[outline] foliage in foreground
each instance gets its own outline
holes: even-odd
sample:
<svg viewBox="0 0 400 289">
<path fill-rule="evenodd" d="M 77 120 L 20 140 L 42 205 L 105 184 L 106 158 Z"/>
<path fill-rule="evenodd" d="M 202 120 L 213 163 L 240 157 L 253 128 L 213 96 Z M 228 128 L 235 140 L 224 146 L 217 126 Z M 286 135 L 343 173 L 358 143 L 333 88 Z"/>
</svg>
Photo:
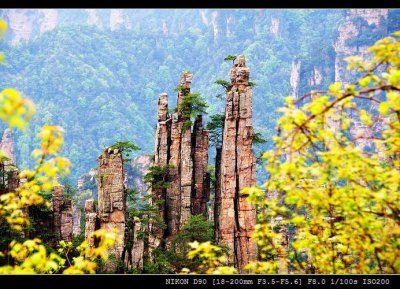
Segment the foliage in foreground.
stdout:
<svg viewBox="0 0 400 289">
<path fill-rule="evenodd" d="M 291 97 L 286 98 L 286 106 L 280 110 L 283 114 L 278 123 L 279 134 L 274 137 L 275 148 L 264 154 L 269 177 L 262 189 L 254 188 L 246 189 L 250 194 L 250 200 L 259 207 L 258 223 L 254 237 L 260 247 L 261 261 L 250 264 L 248 268 L 257 273 L 295 272 L 300 273 L 400 273 L 400 120 L 400 31 L 393 36 L 382 39 L 369 49 L 373 56 L 371 62 L 358 57 L 347 58 L 349 69 L 356 69 L 361 76 L 355 83 L 343 86 L 339 83 L 332 84 L 327 92 L 310 94 L 297 101 Z M 299 107 L 295 106 L 307 96 L 312 99 Z"/>
</svg>

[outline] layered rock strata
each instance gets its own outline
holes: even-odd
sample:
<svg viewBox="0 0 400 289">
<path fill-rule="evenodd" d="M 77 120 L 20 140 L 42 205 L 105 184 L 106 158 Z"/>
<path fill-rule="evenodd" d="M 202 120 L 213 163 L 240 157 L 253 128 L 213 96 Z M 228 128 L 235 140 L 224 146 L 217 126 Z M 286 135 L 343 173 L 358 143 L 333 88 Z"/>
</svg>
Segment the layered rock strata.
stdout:
<svg viewBox="0 0 400 289">
<path fill-rule="evenodd" d="M 188 72 L 184 72 L 180 81 L 175 112 L 170 115 L 168 112 L 168 96 L 165 92 L 159 96 L 157 114 L 157 125 L 155 137 L 155 158 L 154 165 L 162 167 L 169 164 L 168 174 L 165 179 L 169 184 L 167 188 L 153 188 L 152 193 L 155 198 L 159 198 L 165 201 L 160 208 L 160 216 L 165 222 L 167 229 L 162 232 L 158 232 L 158 236 L 161 240 L 162 234 L 164 238 L 171 239 L 180 231 L 185 223 L 191 215 L 200 214 L 207 216 L 207 204 L 209 197 L 210 178 L 207 172 L 208 158 L 208 131 L 204 129 L 202 116 L 198 115 L 194 123 L 193 129 L 187 112 L 183 111 L 182 103 L 184 99 L 190 92 L 190 88 L 192 80 L 192 73 Z"/>
<path fill-rule="evenodd" d="M 98 185 L 98 216 L 100 224 L 100 228 L 108 230 L 117 229 L 118 231 L 118 237 L 115 243 L 109 250 L 109 255 L 113 254 L 117 260 L 121 260 L 124 248 L 124 244 L 126 200 L 126 189 L 124 183 L 124 179 L 123 160 L 121 152 L 117 149 L 106 148 L 99 158 Z M 108 261 L 105 267 L 106 271 L 115 271 L 115 264 Z"/>
<path fill-rule="evenodd" d="M 230 73 L 231 86 L 227 94 L 227 100 L 225 112 L 225 119 L 223 137 L 223 145 L 221 155 L 221 163 L 220 196 L 216 196 L 217 203 L 220 202 L 218 208 L 218 215 L 215 223 L 217 232 L 216 234 L 218 243 L 226 245 L 230 250 L 230 257 L 229 261 L 242 272 L 244 272 L 244 266 L 250 261 L 256 260 L 257 254 L 257 249 L 256 244 L 251 238 L 254 228 L 256 220 L 256 214 L 255 207 L 247 202 L 247 195 L 240 193 L 243 188 L 256 185 L 256 180 L 255 176 L 256 170 L 256 159 L 253 152 L 252 145 L 254 133 L 252 122 L 252 90 L 249 84 L 249 69 L 246 65 L 244 55 L 239 55 L 236 59 Z"/>
<path fill-rule="evenodd" d="M 73 223 L 72 200 L 64 198 L 64 186 L 54 186 L 53 189 L 52 205 L 53 215 L 53 224 L 55 240 L 57 242 L 62 240 L 67 241 L 72 241 Z"/>
</svg>

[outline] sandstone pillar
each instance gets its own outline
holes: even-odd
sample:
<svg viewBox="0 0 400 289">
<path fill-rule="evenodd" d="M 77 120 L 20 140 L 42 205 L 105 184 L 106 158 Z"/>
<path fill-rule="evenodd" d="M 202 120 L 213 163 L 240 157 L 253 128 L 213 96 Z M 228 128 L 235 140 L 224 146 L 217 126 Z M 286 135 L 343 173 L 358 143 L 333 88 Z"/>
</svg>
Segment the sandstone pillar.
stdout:
<svg viewBox="0 0 400 289">
<path fill-rule="evenodd" d="M 255 227 L 256 217 L 255 207 L 247 202 L 247 196 L 240 193 L 243 188 L 256 185 L 255 172 L 256 159 L 253 152 L 252 145 L 254 132 L 252 125 L 252 90 L 249 84 L 249 69 L 246 65 L 244 56 L 239 55 L 236 59 L 230 73 L 231 83 L 231 88 L 228 92 L 227 99 L 223 138 L 223 145 L 221 155 L 221 202 L 220 213 L 218 216 L 218 242 L 227 246 L 230 250 L 230 261 L 242 272 L 245 265 L 250 261 L 256 260 L 257 254 L 257 250 L 256 243 L 250 239 Z"/>
<path fill-rule="evenodd" d="M 94 248 L 95 246 L 95 239 L 93 235 L 94 231 L 98 228 L 96 228 L 97 218 L 97 213 L 95 212 L 94 203 L 94 199 L 90 199 L 85 201 L 85 208 L 84 206 L 85 214 L 85 240 L 87 241 L 89 248 Z"/>
<path fill-rule="evenodd" d="M 100 222 L 100 228 L 108 230 L 115 228 L 118 230 L 118 239 L 114 245 L 114 246 L 109 249 L 109 255 L 113 254 L 117 260 L 121 260 L 124 246 L 126 199 L 126 190 L 124 184 L 123 160 L 121 152 L 117 149 L 106 148 L 99 158 L 98 203 L 98 215 Z M 109 259 L 105 267 L 106 271 L 111 272 L 115 271 L 116 267 L 110 262 L 113 261 Z"/>
<path fill-rule="evenodd" d="M 208 147 L 208 131 L 204 130 L 203 126 L 202 115 L 198 115 L 194 123 L 193 130 L 193 147 L 192 151 L 193 157 L 193 185 L 192 208 L 192 214 L 194 215 L 201 214 L 205 216 L 207 215 L 206 204 L 209 198 L 209 185 L 207 186 Z"/>
<path fill-rule="evenodd" d="M 72 200 L 64 200 L 64 186 L 55 186 L 53 189 L 52 203 L 53 217 L 53 221 L 55 241 L 57 242 L 62 240 L 67 241 L 72 241 L 72 230 L 73 226 L 72 209 Z"/>
</svg>

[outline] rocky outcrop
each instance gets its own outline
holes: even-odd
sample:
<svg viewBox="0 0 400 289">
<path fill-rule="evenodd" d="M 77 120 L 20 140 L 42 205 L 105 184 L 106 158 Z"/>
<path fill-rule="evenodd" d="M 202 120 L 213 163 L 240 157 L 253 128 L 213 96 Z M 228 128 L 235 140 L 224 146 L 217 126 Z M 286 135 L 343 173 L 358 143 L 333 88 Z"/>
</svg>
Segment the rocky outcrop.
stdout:
<svg viewBox="0 0 400 289">
<path fill-rule="evenodd" d="M 290 80 L 291 90 L 291 96 L 293 96 L 295 98 L 299 97 L 298 96 L 298 94 L 300 79 L 301 59 L 295 59 L 292 61 L 291 72 Z"/>
<path fill-rule="evenodd" d="M 64 194 L 64 186 L 53 186 L 52 207 L 53 213 L 54 231 L 55 241 L 57 242 L 62 240 L 67 241 L 72 241 L 73 231 L 73 220 L 72 203 L 71 199 L 65 199 Z"/>
<path fill-rule="evenodd" d="M 210 177 L 207 172 L 208 160 L 208 152 L 209 136 L 209 132 L 203 128 L 203 122 L 202 115 L 198 115 L 194 123 L 192 139 L 192 143 L 193 147 L 192 151 L 193 167 L 193 178 L 192 176 L 193 184 L 193 191 L 191 209 L 192 207 L 191 213 L 194 215 L 203 214 L 206 219 L 208 214 L 206 205 L 209 200 L 210 195 L 209 186 Z"/>
<path fill-rule="evenodd" d="M 270 32 L 276 37 L 278 37 L 280 34 L 280 21 L 279 19 L 275 17 L 271 17 Z"/>
<path fill-rule="evenodd" d="M 4 156 L 8 159 L 6 159 L 0 163 L 0 171 L 1 175 L 0 180 L 0 194 L 7 192 L 15 191 L 19 187 L 20 180 L 18 176 L 19 172 L 16 166 L 16 158 L 14 150 L 14 142 L 11 130 L 8 127 L 4 132 L 0 144 L 0 150 Z"/>
<path fill-rule="evenodd" d="M 118 230 L 118 239 L 114 245 L 114 246 L 109 249 L 109 255 L 113 254 L 117 260 L 120 260 L 124 249 L 125 216 L 126 204 L 126 189 L 124 185 L 124 179 L 123 160 L 121 152 L 117 149 L 106 148 L 99 158 L 98 185 L 98 215 L 100 223 L 100 228 L 109 230 L 114 228 Z M 115 272 L 116 268 L 114 263 L 108 261 L 105 266 L 106 271 Z"/>
<path fill-rule="evenodd" d="M 130 247 L 127 246 L 126 250 L 123 257 L 124 261 L 125 267 L 126 272 L 137 272 L 143 270 L 144 257 L 145 247 L 145 243 L 143 237 L 142 237 L 146 229 L 142 224 L 139 218 L 135 217 L 132 224 L 132 230 L 133 234 L 130 238 L 129 243 Z"/>
<path fill-rule="evenodd" d="M 221 213 L 221 163 L 222 147 L 217 147 L 216 149 L 215 166 L 215 177 L 216 181 L 215 186 L 214 209 L 214 218 L 213 218 L 215 226 L 214 235 L 215 240 L 219 240 L 221 239 L 220 230 L 220 226 L 219 217 Z"/>
<path fill-rule="evenodd" d="M 171 184 L 166 193 L 167 222 L 168 230 L 168 235 L 172 236 L 176 235 L 190 214 L 191 183 L 192 175 L 191 144 L 191 134 L 190 127 L 184 128 L 184 120 L 182 117 L 182 112 L 179 108 L 184 96 L 190 92 L 190 87 L 192 79 L 192 73 L 183 73 L 180 83 L 181 88 L 178 93 L 177 100 L 177 111 L 172 114 L 170 156 L 169 164 L 173 166 L 170 171 L 169 178 Z"/>
<path fill-rule="evenodd" d="M 315 66 L 312 72 L 312 74 L 309 78 L 307 83 L 308 85 L 309 86 L 314 86 L 322 84 L 323 78 L 321 70 L 316 67 Z"/>
<path fill-rule="evenodd" d="M 73 236 L 76 236 L 81 234 L 81 218 L 82 214 L 81 211 L 76 205 L 72 204 L 72 211 L 73 223 L 73 227 L 72 231 Z"/>
<path fill-rule="evenodd" d="M 88 14 L 87 23 L 90 25 L 96 26 L 100 28 L 102 27 L 102 24 L 100 19 L 97 13 L 96 9 L 85 9 L 85 10 Z"/>
<path fill-rule="evenodd" d="M 339 28 L 339 35 L 334 45 L 334 49 L 336 53 L 335 64 L 335 82 L 349 83 L 353 78 L 353 74 L 346 69 L 347 63 L 344 59 L 349 56 L 356 55 L 366 56 L 367 50 L 370 43 L 366 44 L 361 42 L 361 44 L 356 43 L 352 43 L 352 41 L 364 41 L 364 37 L 379 39 L 387 34 L 387 27 L 388 9 L 349 9 L 344 21 Z"/>
<path fill-rule="evenodd" d="M 95 238 L 93 234 L 96 229 L 98 229 L 99 225 L 98 224 L 97 214 L 95 211 L 94 202 L 93 198 L 85 201 L 85 205 L 84 209 L 85 213 L 85 240 L 87 241 L 89 249 L 90 248 L 94 248 L 95 246 Z"/>
<path fill-rule="evenodd" d="M 137 189 L 141 194 L 148 191 L 148 184 L 144 183 L 143 176 L 147 174 L 149 170 L 149 167 L 153 164 L 153 160 L 151 155 L 141 155 L 132 159 L 129 166 L 127 166 L 126 177 L 127 175 L 127 187 L 133 187 Z"/>
<path fill-rule="evenodd" d="M 124 10 L 122 9 L 111 9 L 109 21 L 109 26 L 111 31 L 113 31 L 121 28 L 122 27 L 127 28 L 125 29 L 130 29 L 132 25 L 131 26 L 131 21 L 125 14 Z"/>
<path fill-rule="evenodd" d="M 4 132 L 1 141 L 0 145 L 0 149 L 9 159 L 9 160 L 4 162 L 5 165 L 16 165 L 16 156 L 14 150 L 14 141 L 11 130 L 10 128 L 6 128 Z"/>
<path fill-rule="evenodd" d="M 221 155 L 221 186 L 220 195 L 215 198 L 220 201 L 219 213 L 215 224 L 217 232 L 217 242 L 226 245 L 230 250 L 230 256 L 229 261 L 235 265 L 241 272 L 244 272 L 244 266 L 250 261 L 256 260 L 257 252 L 256 244 L 251 238 L 254 228 L 256 220 L 256 214 L 255 207 L 247 202 L 247 195 L 240 193 L 243 188 L 256 185 L 255 172 L 256 159 L 253 152 L 252 145 L 254 133 L 252 125 L 252 90 L 249 84 L 249 69 L 246 65 L 244 55 L 239 55 L 236 59 L 230 73 L 231 87 L 227 94 L 227 100 L 225 112 L 225 118 L 223 138 L 223 145 Z"/>
<path fill-rule="evenodd" d="M 40 26 L 40 33 L 46 32 L 47 31 L 52 30 L 57 26 L 58 22 L 58 10 L 56 9 L 41 9 L 40 11 L 42 12 L 43 18 L 43 19 Z"/>
<path fill-rule="evenodd" d="M 152 193 L 155 198 L 160 198 L 165 200 L 165 204 L 159 207 L 160 212 L 160 216 L 165 222 L 167 229 L 163 232 L 163 236 L 170 240 L 180 231 L 185 223 L 189 218 L 191 214 L 202 214 L 207 217 L 207 204 L 209 197 L 210 178 L 207 172 L 208 158 L 208 131 L 204 129 L 201 115 L 197 116 L 192 131 L 191 122 L 188 115 L 182 109 L 181 104 L 185 96 L 189 94 L 192 80 L 192 73 L 186 71 L 182 76 L 179 86 L 176 109 L 172 115 L 168 115 L 168 96 L 164 93 L 159 96 L 157 114 L 157 125 L 155 137 L 155 156 L 154 165 L 162 167 L 162 166 L 169 165 L 167 180 L 169 184 L 168 188 L 153 188 Z M 161 239 L 162 235 L 159 231 L 157 236 Z"/>
<path fill-rule="evenodd" d="M 155 150 L 154 165 L 157 166 L 162 167 L 168 164 L 170 152 L 170 121 L 168 113 L 168 95 L 165 93 L 160 94 L 158 99 L 157 114 L 157 125 L 155 135 Z M 156 200 L 163 200 L 164 202 L 158 204 L 158 208 L 160 220 L 161 220 L 167 223 L 166 212 L 165 213 L 166 202 L 167 188 L 163 187 L 153 187 L 151 192 Z M 151 232 L 149 240 L 150 251 L 160 245 L 163 238 L 166 230 L 154 227 L 150 225 L 149 229 Z"/>
</svg>

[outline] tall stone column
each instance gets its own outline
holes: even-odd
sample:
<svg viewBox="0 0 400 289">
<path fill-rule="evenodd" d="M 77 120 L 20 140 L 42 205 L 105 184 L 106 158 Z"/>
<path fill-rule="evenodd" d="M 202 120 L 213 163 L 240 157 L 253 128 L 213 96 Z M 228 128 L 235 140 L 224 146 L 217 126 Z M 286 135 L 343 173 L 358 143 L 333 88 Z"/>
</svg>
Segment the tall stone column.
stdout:
<svg viewBox="0 0 400 289">
<path fill-rule="evenodd" d="M 3 134 L 0 144 L 0 150 L 4 152 L 10 160 L 4 162 L 4 165 L 8 166 L 9 165 L 17 166 L 16 165 L 16 157 L 14 149 L 14 140 L 12 134 L 12 132 L 10 128 L 6 128 Z"/>
<path fill-rule="evenodd" d="M 55 241 L 57 242 L 62 240 L 67 241 L 72 241 L 73 220 L 72 213 L 72 200 L 64 200 L 64 186 L 55 186 L 53 189 L 52 203 L 53 217 L 53 221 Z"/>
<path fill-rule="evenodd" d="M 168 96 L 164 93 L 159 96 L 157 115 L 157 123 L 155 147 L 155 165 L 162 166 L 167 164 L 171 166 L 168 176 L 169 187 L 166 189 L 153 189 L 153 194 L 157 197 L 165 199 L 165 207 L 159 209 L 166 211 L 163 215 L 167 228 L 164 235 L 168 240 L 172 239 L 182 228 L 185 223 L 189 218 L 191 214 L 202 214 L 207 217 L 207 204 L 209 197 L 210 178 L 207 172 L 208 158 L 208 139 L 209 135 L 208 131 L 204 129 L 201 115 L 197 116 L 193 128 L 193 133 L 191 126 L 187 123 L 190 121 L 189 117 L 182 107 L 182 102 L 189 93 L 192 80 L 192 73 L 188 72 L 184 72 L 179 85 L 176 110 L 172 115 L 168 115 Z"/>
<path fill-rule="evenodd" d="M 193 130 L 192 142 L 193 146 L 192 152 L 193 156 L 193 184 L 192 207 L 192 214 L 195 215 L 201 214 L 207 217 L 207 211 L 206 204 L 209 199 L 209 188 L 207 176 L 208 156 L 208 137 L 209 135 L 207 130 L 204 130 L 203 125 L 202 115 L 198 115 L 194 123 Z"/>
<path fill-rule="evenodd" d="M 236 59 L 230 73 L 231 83 L 231 87 L 227 94 L 227 100 L 225 112 L 225 118 L 223 138 L 223 145 L 221 155 L 221 205 L 217 223 L 219 232 L 217 234 L 219 243 L 227 246 L 230 250 L 230 260 L 242 273 L 245 265 L 250 261 L 256 260 L 257 254 L 257 249 L 256 244 L 251 238 L 254 228 L 256 220 L 256 214 L 255 207 L 247 202 L 247 196 L 241 193 L 242 188 L 256 185 L 255 172 L 256 174 L 256 159 L 252 147 L 254 133 L 252 123 L 252 90 L 249 84 L 249 69 L 246 65 L 244 55 L 239 55 Z"/>
<path fill-rule="evenodd" d="M 215 190 L 214 211 L 214 237 L 217 241 L 221 239 L 220 232 L 220 228 L 219 217 L 221 213 L 221 161 L 222 147 L 217 147 L 216 149 L 215 166 L 215 177 L 216 181 L 215 186 Z"/>
<path fill-rule="evenodd" d="M 168 236 L 176 235 L 185 221 L 189 218 L 190 212 L 192 177 L 192 173 L 193 165 L 191 157 L 191 132 L 190 127 L 184 127 L 184 120 L 182 116 L 182 112 L 179 108 L 184 96 L 190 93 L 190 87 L 192 79 L 192 73 L 186 71 L 182 76 L 180 83 L 180 89 L 177 98 L 177 111 L 172 114 L 171 134 L 170 158 L 169 162 L 173 167 L 170 171 L 169 177 L 170 181 L 170 186 L 167 190 L 166 197 Z"/>
<path fill-rule="evenodd" d="M 168 113 L 168 95 L 165 93 L 159 94 L 157 110 L 157 125 L 155 135 L 155 152 L 154 165 L 157 166 L 162 167 L 168 164 L 170 152 L 170 121 Z M 160 246 L 166 230 L 157 228 L 151 223 L 148 226 L 149 233 L 149 255 L 150 259 L 153 259 L 152 251 L 156 248 Z M 154 200 L 162 200 L 165 202 L 158 205 L 159 215 L 160 219 L 167 223 L 165 208 L 166 206 L 166 188 L 153 188 L 151 190 Z M 139 220 L 135 222 L 135 228 L 141 225 Z M 137 252 L 133 253 L 137 256 Z M 136 244 L 134 240 L 134 246 Z M 143 256 L 143 249 L 142 254 Z"/>
<path fill-rule="evenodd" d="M 95 239 L 93 235 L 94 231 L 98 228 L 96 227 L 97 221 L 97 213 L 95 212 L 94 201 L 93 199 L 89 199 L 85 201 L 85 208 L 84 206 L 85 214 L 85 240 L 87 241 L 89 249 L 90 248 L 94 248 L 95 246 Z"/>
<path fill-rule="evenodd" d="M 125 223 L 126 199 L 126 190 L 124 184 L 123 160 L 121 152 L 117 149 L 106 148 L 99 158 L 98 189 L 98 215 L 100 222 L 100 228 L 108 230 L 115 228 L 118 230 L 118 239 L 114 245 L 114 246 L 109 249 L 109 254 L 114 254 L 117 260 L 121 260 L 124 247 Z M 115 272 L 116 267 L 109 258 L 105 267 L 106 272 Z"/>
</svg>

